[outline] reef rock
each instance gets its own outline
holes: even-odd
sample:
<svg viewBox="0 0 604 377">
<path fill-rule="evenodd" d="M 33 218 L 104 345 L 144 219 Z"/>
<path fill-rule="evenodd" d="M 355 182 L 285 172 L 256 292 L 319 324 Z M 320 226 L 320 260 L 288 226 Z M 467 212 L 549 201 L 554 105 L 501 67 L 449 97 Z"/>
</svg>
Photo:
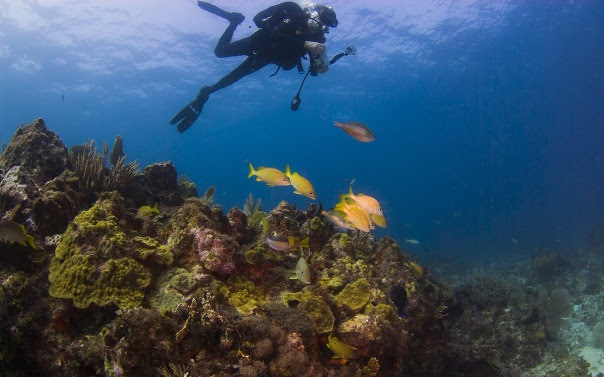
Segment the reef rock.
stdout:
<svg viewBox="0 0 604 377">
<path fill-rule="evenodd" d="M 113 304 L 123 308 L 138 306 L 144 297 L 145 290 L 151 282 L 152 276 L 147 264 L 166 265 L 172 264 L 172 255 L 166 246 L 161 245 L 155 240 L 130 233 L 121 227 L 121 198 L 117 197 L 101 198 L 94 206 L 78 215 L 70 225 L 56 248 L 55 257 L 51 260 L 49 279 L 50 283 L 49 292 L 52 297 L 73 299 L 75 307 L 86 308 L 92 303 L 102 306 Z"/>
<path fill-rule="evenodd" d="M 64 171 L 68 163 L 68 153 L 67 149 L 56 133 L 48 130 L 43 120 L 39 118 L 28 125 L 18 128 L 9 144 L 0 157 L 0 169 L 7 170 L 15 166 L 20 166 L 30 175 L 32 180 L 38 185 L 42 185 L 49 180 L 56 177 Z"/>
<path fill-rule="evenodd" d="M 235 270 L 235 256 L 238 252 L 239 246 L 236 241 L 229 237 L 219 233 L 211 229 L 195 229 L 193 232 L 195 239 L 195 246 L 202 264 L 206 269 L 221 276 L 228 276 Z"/>
<path fill-rule="evenodd" d="M 39 193 L 39 189 L 32 180 L 28 172 L 21 166 L 12 166 L 4 175 L 0 183 L 0 210 L 5 211 L 10 210 L 16 206 L 20 206 L 24 208 L 30 205 L 31 201 L 36 198 Z"/>
<path fill-rule="evenodd" d="M 173 163 L 169 161 L 167 162 L 162 162 L 149 165 L 144 168 L 144 175 L 147 187 L 151 190 L 153 196 L 161 203 L 168 205 L 178 205 L 182 204 L 183 200 L 180 194 L 177 178 L 177 173 Z"/>
</svg>

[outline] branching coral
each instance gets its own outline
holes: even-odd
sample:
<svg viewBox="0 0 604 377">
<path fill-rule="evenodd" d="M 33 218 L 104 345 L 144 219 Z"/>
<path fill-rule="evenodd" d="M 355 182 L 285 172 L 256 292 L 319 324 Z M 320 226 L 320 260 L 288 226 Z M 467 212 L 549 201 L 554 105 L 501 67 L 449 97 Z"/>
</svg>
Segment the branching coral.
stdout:
<svg viewBox="0 0 604 377">
<path fill-rule="evenodd" d="M 138 163 L 134 161 L 127 163 L 125 162 L 126 156 L 120 156 L 117 161 L 113 166 L 109 173 L 103 182 L 103 190 L 107 191 L 115 189 L 127 184 L 133 180 L 139 173 L 139 168 Z"/>
<path fill-rule="evenodd" d="M 100 186 L 102 182 L 101 178 L 105 164 L 105 158 L 99 154 L 94 145 L 94 140 L 90 140 L 83 145 L 83 149 L 79 151 L 71 150 L 69 155 L 75 170 L 75 172 L 79 179 L 80 190 L 85 192 L 96 191 Z"/>
<path fill-rule="evenodd" d="M 92 192 L 100 190 L 108 191 L 113 190 L 130 182 L 135 176 L 139 174 L 139 167 L 136 161 L 125 163 L 126 156 L 123 154 L 121 137 L 117 136 L 116 140 L 110 156 L 112 167 L 105 176 L 105 173 L 108 150 L 107 142 L 103 145 L 103 154 L 99 153 L 95 147 L 94 141 L 90 140 L 80 148 L 74 148 L 70 151 L 69 156 L 76 174 L 80 181 L 80 190 L 84 192 Z"/>
<path fill-rule="evenodd" d="M 250 193 L 244 204 L 243 211 L 246 215 L 246 216 L 251 217 L 255 212 L 262 211 L 262 206 L 261 199 L 258 199 L 256 202 L 252 193 Z"/>
</svg>

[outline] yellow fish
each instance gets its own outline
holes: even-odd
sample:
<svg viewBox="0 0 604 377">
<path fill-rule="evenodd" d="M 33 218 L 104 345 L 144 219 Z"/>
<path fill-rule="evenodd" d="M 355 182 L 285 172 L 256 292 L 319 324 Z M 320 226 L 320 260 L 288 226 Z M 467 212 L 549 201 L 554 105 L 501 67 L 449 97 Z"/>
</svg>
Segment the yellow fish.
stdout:
<svg viewBox="0 0 604 377">
<path fill-rule="evenodd" d="M 350 185 L 349 193 L 345 196 L 353 200 L 361 207 L 366 210 L 369 214 L 373 214 L 383 216 L 383 215 L 380 203 L 374 198 L 370 196 L 360 193 L 355 195 Z"/>
<path fill-rule="evenodd" d="M 286 238 L 268 236 L 264 238 L 266 243 L 272 250 L 283 251 L 293 250 L 300 247 L 305 248 L 309 248 L 309 238 L 307 237 L 301 241 L 299 237 L 295 237 L 291 236 Z"/>
<path fill-rule="evenodd" d="M 370 218 L 374 224 L 380 227 L 385 228 L 387 225 L 385 217 L 383 215 L 371 214 L 370 213 Z"/>
<path fill-rule="evenodd" d="M 336 205 L 335 209 L 344 213 L 345 213 L 344 219 L 350 222 L 355 228 L 364 232 L 368 232 L 375 228 L 366 210 L 359 206 L 355 204 L 349 204 L 347 203 L 344 195 L 342 195 L 340 203 Z"/>
<path fill-rule="evenodd" d="M 29 245 L 31 248 L 36 249 L 33 236 L 29 235 L 23 225 L 9 220 L 10 221 L 4 221 L 0 223 L 0 240 L 7 242 L 16 242 L 24 246 Z"/>
<path fill-rule="evenodd" d="M 330 350 L 334 353 L 333 358 L 351 359 L 354 355 L 356 348 L 345 343 L 336 338 L 331 332 L 328 337 L 328 341 L 326 345 Z"/>
<path fill-rule="evenodd" d="M 338 227 L 343 229 L 352 230 L 357 229 L 351 223 L 344 218 L 345 214 L 343 212 L 334 210 L 326 211 L 322 210 L 321 214 L 331 222 Z"/>
<path fill-rule="evenodd" d="M 410 262 L 409 265 L 411 271 L 415 278 L 419 279 L 423 279 L 425 277 L 426 273 L 425 269 L 419 264 L 415 262 Z"/>
<path fill-rule="evenodd" d="M 294 193 L 305 196 L 311 199 L 316 200 L 316 195 L 314 189 L 312 185 L 308 180 L 297 173 L 298 172 L 291 173 L 289 164 L 287 164 L 285 174 L 289 179 L 292 185 L 295 189 Z"/>
<path fill-rule="evenodd" d="M 158 207 L 157 203 L 152 206 L 147 206 L 149 205 L 142 206 L 138 209 L 137 214 L 138 216 L 147 217 L 153 217 L 158 214 L 160 213 Z"/>
<path fill-rule="evenodd" d="M 295 271 L 294 275 L 289 278 L 293 280 L 297 279 L 306 284 L 311 284 L 311 277 L 310 270 L 305 258 L 301 256 L 296 265 Z"/>
<path fill-rule="evenodd" d="M 256 180 L 264 182 L 269 186 L 287 186 L 292 185 L 290 181 L 283 172 L 275 168 L 265 167 L 260 167 L 256 170 L 250 162 L 249 164 L 249 170 L 248 178 L 251 178 L 252 176 L 256 176 Z"/>
</svg>

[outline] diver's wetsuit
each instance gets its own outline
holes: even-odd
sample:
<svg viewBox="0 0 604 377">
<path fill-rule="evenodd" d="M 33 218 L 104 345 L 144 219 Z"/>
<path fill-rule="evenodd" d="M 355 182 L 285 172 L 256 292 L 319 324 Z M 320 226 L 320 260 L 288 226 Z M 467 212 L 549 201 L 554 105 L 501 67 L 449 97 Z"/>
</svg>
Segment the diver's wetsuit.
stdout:
<svg viewBox="0 0 604 377">
<path fill-rule="evenodd" d="M 312 41 L 324 43 L 326 39 L 322 33 L 310 35 L 307 29 L 308 16 L 299 5 L 293 2 L 286 2 L 270 7 L 256 15 L 254 19 L 255 24 L 260 28 L 250 36 L 232 43 L 232 38 L 237 25 L 229 25 L 219 40 L 215 49 L 215 55 L 220 58 L 227 57 L 247 55 L 247 59 L 231 72 L 209 87 L 209 94 L 214 92 L 230 85 L 242 78 L 270 64 L 275 64 L 286 70 L 292 69 L 298 65 L 301 59 L 307 52 L 304 46 L 305 41 Z M 278 23 L 272 25 L 264 19 L 271 17 L 283 17 Z"/>
<path fill-rule="evenodd" d="M 203 9 L 225 18 L 231 22 L 219 40 L 215 49 L 215 54 L 218 58 L 248 55 L 246 60 L 228 74 L 212 85 L 202 87 L 194 101 L 183 108 L 169 123 L 177 125 L 178 131 L 182 133 L 194 123 L 202 109 L 210 94 L 228 86 L 269 64 L 275 64 L 287 71 L 297 66 L 301 69 L 301 58 L 305 56 L 307 52 L 304 46 L 306 41 L 324 43 L 326 39 L 321 31 L 311 35 L 308 28 L 309 15 L 295 2 L 285 2 L 272 6 L 257 14 L 254 18 L 254 22 L 259 29 L 249 36 L 240 40 L 232 42 L 233 35 L 236 28 L 243 20 L 243 14 L 227 12 L 211 4 L 198 0 L 198 5 Z"/>
</svg>

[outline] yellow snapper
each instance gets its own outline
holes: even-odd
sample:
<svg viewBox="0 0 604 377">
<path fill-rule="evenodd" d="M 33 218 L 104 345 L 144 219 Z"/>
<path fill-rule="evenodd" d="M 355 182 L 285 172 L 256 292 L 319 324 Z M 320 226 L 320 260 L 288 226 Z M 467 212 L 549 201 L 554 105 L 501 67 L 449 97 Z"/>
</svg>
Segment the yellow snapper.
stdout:
<svg viewBox="0 0 604 377">
<path fill-rule="evenodd" d="M 384 228 L 388 225 L 387 224 L 385 217 L 382 215 L 370 214 L 370 218 L 374 224 L 380 227 Z"/>
<path fill-rule="evenodd" d="M 146 205 L 142 206 L 138 209 L 137 214 L 138 216 L 149 217 L 153 217 L 158 214 L 160 213 L 158 208 L 158 204 L 157 203 L 152 206 Z"/>
<path fill-rule="evenodd" d="M 328 341 L 326 345 L 330 350 L 334 353 L 333 358 L 351 359 L 354 355 L 356 348 L 345 343 L 336 338 L 331 332 L 328 337 Z"/>
<path fill-rule="evenodd" d="M 296 249 L 300 247 L 305 248 L 309 248 L 309 238 L 307 237 L 301 241 L 299 237 L 276 237 L 268 236 L 264 238 L 266 243 L 272 250 L 283 251 Z"/>
<path fill-rule="evenodd" d="M 29 245 L 31 248 L 36 249 L 33 236 L 29 235 L 26 230 L 24 226 L 15 222 L 8 220 L 0 223 L 0 240 L 7 242 L 16 242 L 24 246 Z"/>
<path fill-rule="evenodd" d="M 294 193 L 305 196 L 311 199 L 316 200 L 316 195 L 314 189 L 312 185 L 308 180 L 297 173 L 298 172 L 291 173 L 289 163 L 286 167 L 285 175 L 288 177 L 292 185 L 295 189 Z"/>
<path fill-rule="evenodd" d="M 287 186 L 291 185 L 290 181 L 286 175 L 278 169 L 274 168 L 266 167 L 260 167 L 256 170 L 250 162 L 249 165 L 249 170 L 248 178 L 251 178 L 252 176 L 256 176 L 256 180 L 264 182 L 269 186 Z"/>
<path fill-rule="evenodd" d="M 343 229 L 352 230 L 357 229 L 351 223 L 344 218 L 345 214 L 343 212 L 334 210 L 326 211 L 323 210 L 321 213 L 327 220 L 331 222 L 338 227 Z"/>
<path fill-rule="evenodd" d="M 374 228 L 373 224 L 366 210 L 356 204 L 349 204 L 347 203 L 344 195 L 342 195 L 340 203 L 336 205 L 335 209 L 344 213 L 345 213 L 344 219 L 350 222 L 355 228 L 364 232 L 368 232 Z"/>
<path fill-rule="evenodd" d="M 370 196 L 360 193 L 355 195 L 350 185 L 349 193 L 345 196 L 353 200 L 361 207 L 366 210 L 369 214 L 373 214 L 383 216 L 383 215 L 380 203 L 374 198 Z"/>
<path fill-rule="evenodd" d="M 345 123 L 338 122 L 337 120 L 332 123 L 337 127 L 343 129 L 344 131 L 355 139 L 362 142 L 371 142 L 375 140 L 375 137 L 373 133 L 368 127 L 363 124 L 354 121 Z"/>
<path fill-rule="evenodd" d="M 289 278 L 293 280 L 297 279 L 306 284 L 311 284 L 311 276 L 310 272 L 309 267 L 304 257 L 300 257 L 296 265 L 295 271 L 294 275 Z"/>
</svg>

